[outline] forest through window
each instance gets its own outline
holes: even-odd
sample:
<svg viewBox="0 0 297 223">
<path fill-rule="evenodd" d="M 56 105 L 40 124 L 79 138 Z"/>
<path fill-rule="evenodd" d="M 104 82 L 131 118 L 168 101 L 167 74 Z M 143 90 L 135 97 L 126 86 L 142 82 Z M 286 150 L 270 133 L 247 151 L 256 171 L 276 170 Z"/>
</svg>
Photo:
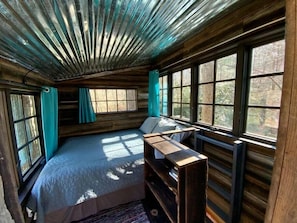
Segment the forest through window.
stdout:
<svg viewBox="0 0 297 223">
<path fill-rule="evenodd" d="M 275 141 L 277 137 L 281 98 L 283 73 L 284 73 L 285 40 L 278 40 L 253 47 L 247 47 L 243 54 L 239 58 L 239 53 L 235 51 L 227 55 L 215 57 L 197 65 L 197 70 L 192 67 L 161 76 L 160 77 L 160 96 L 161 114 L 167 116 L 184 120 L 204 126 L 219 129 L 233 133 L 237 131 L 237 134 L 270 141 Z M 171 94 L 172 105 L 164 103 L 164 98 Z M 238 69 L 238 63 L 246 69 Z M 195 83 L 190 82 L 194 76 Z M 197 104 L 193 104 L 196 100 Z"/>
</svg>

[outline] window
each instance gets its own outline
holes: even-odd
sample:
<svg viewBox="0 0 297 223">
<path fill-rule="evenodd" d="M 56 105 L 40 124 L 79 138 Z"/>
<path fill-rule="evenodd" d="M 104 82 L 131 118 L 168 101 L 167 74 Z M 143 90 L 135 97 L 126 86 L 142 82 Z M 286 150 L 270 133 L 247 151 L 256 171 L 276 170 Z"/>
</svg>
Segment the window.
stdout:
<svg viewBox="0 0 297 223">
<path fill-rule="evenodd" d="M 137 91 L 134 89 L 90 89 L 90 95 L 92 103 L 95 113 L 102 113 L 117 112 L 132 111 L 136 111 L 137 109 Z"/>
<path fill-rule="evenodd" d="M 211 61 L 199 65 L 198 92 L 197 122 L 204 124 L 212 125 L 229 129 L 232 129 L 233 121 L 234 104 L 235 84 L 237 55 L 233 54 L 228 56 L 220 58 L 216 60 Z"/>
<path fill-rule="evenodd" d="M 41 137 L 39 133 L 39 127 L 38 122 L 40 117 L 37 114 L 35 95 L 23 94 L 16 94 L 12 93 L 14 94 L 10 94 L 10 98 L 12 114 L 13 126 L 16 144 L 16 148 L 17 160 L 19 164 L 18 167 L 19 175 L 21 176 L 21 180 L 24 181 L 30 174 L 34 170 L 36 166 L 43 156 L 43 151 L 41 145 Z"/>
<path fill-rule="evenodd" d="M 191 69 L 189 68 L 184 70 L 176 72 L 172 74 L 172 116 L 178 118 L 180 118 L 188 120 L 190 119 L 190 115 L 191 83 Z"/>
<path fill-rule="evenodd" d="M 251 60 L 249 80 L 249 88 L 247 108 L 246 127 L 246 133 L 276 139 L 279 119 L 282 84 L 284 68 L 285 42 L 284 40 L 274 42 L 251 49 Z"/>
<path fill-rule="evenodd" d="M 165 76 L 159 77 L 160 94 L 160 113 L 163 115 L 168 115 L 168 83 L 168 79 L 167 75 Z"/>
</svg>

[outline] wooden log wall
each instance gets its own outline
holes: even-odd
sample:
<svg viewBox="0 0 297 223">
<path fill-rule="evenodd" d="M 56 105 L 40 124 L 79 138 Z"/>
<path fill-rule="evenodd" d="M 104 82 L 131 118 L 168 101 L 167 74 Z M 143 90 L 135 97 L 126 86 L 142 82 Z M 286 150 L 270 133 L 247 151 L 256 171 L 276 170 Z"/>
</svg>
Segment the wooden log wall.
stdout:
<svg viewBox="0 0 297 223">
<path fill-rule="evenodd" d="M 14 221 L 20 223 L 25 222 L 22 208 L 19 203 L 18 190 L 19 184 L 16 169 L 16 163 L 13 152 L 14 151 L 11 135 L 11 131 L 9 121 L 9 116 L 7 108 L 6 91 L 9 90 L 17 90 L 29 92 L 41 91 L 41 86 L 51 86 L 55 83 L 47 78 L 31 70 L 26 69 L 18 65 L 2 59 L 0 59 L 0 127 L 1 125 L 0 134 L 0 175 L 3 180 L 3 185 L 0 181 L 0 191 L 2 186 L 4 190 L 4 196 L 6 205 Z M 7 218 L 3 217 L 4 222 L 12 222 Z"/>
<path fill-rule="evenodd" d="M 171 71 L 177 68 L 187 66 L 191 66 L 199 61 L 204 54 L 209 51 L 214 55 L 221 52 L 220 49 L 226 46 L 236 47 L 236 41 L 240 41 L 244 36 L 253 36 L 255 29 L 261 29 L 263 25 L 273 23 L 272 21 L 284 21 L 285 15 L 285 1 L 273 0 L 263 0 L 259 1 L 251 1 L 235 11 L 230 11 L 220 18 L 202 29 L 191 38 L 177 46 L 166 54 L 162 55 L 155 60 L 156 66 L 161 72 Z M 247 141 L 246 144 L 246 163 L 244 172 L 244 185 L 241 218 L 240 222 L 262 222 L 264 221 L 268 200 L 274 162 L 275 150 L 268 145 L 263 145 Z M 208 176 L 224 189 L 230 188 L 230 179 L 211 168 Z M 220 154 L 219 160 L 226 165 L 230 165 L 230 154 L 221 153 L 217 148 L 210 147 L 206 148 L 208 155 L 215 158 Z M 227 213 L 229 204 L 225 199 L 220 197 L 209 188 L 208 196 L 212 199 Z M 224 141 L 228 140 L 219 134 L 214 133 L 213 138 Z M 284 27 L 284 23 L 282 22 L 281 26 Z"/>
<path fill-rule="evenodd" d="M 208 25 L 201 28 L 200 32 L 196 33 L 189 39 L 167 51 L 162 55 L 156 58 L 155 63 L 160 70 L 166 70 L 180 66 L 191 65 L 194 61 L 198 60 L 205 50 L 207 50 L 218 45 L 223 45 L 226 41 L 229 42 L 236 37 L 240 37 L 244 33 L 248 32 L 254 29 L 277 19 L 284 18 L 285 14 L 285 0 L 263 0 L 259 1 L 242 1 L 243 6 L 228 12 L 223 16 L 218 18 Z"/>
<path fill-rule="evenodd" d="M 82 135 L 106 132 L 114 131 L 124 129 L 139 128 L 142 123 L 147 116 L 148 102 L 148 69 L 141 69 L 143 70 L 124 71 L 88 79 L 65 81 L 56 85 L 59 93 L 59 135 L 60 139 L 65 137 Z M 137 102 L 138 110 L 133 112 L 122 112 L 116 113 L 96 114 L 96 122 L 85 124 L 78 124 L 78 87 L 97 88 L 128 88 L 137 89 Z"/>
</svg>

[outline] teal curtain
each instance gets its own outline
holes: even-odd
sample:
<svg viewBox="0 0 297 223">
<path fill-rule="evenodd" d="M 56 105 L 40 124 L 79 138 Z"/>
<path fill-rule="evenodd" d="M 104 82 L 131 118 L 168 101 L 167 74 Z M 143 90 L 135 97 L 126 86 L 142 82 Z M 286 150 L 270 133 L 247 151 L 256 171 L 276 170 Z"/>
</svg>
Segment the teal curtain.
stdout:
<svg viewBox="0 0 297 223">
<path fill-rule="evenodd" d="M 96 120 L 96 115 L 94 112 L 91 101 L 89 90 L 88 88 L 79 88 L 79 123 L 84 123 L 95 122 Z"/>
<path fill-rule="evenodd" d="M 58 148 L 58 96 L 57 89 L 52 87 L 43 87 L 43 89 L 41 93 L 41 108 L 42 124 L 44 143 L 45 149 L 45 153 L 46 161 L 47 161 L 53 156 L 55 152 Z"/>
<path fill-rule="evenodd" d="M 148 109 L 148 116 L 160 117 L 159 102 L 159 74 L 158 70 L 154 70 L 149 72 L 149 90 Z"/>
</svg>

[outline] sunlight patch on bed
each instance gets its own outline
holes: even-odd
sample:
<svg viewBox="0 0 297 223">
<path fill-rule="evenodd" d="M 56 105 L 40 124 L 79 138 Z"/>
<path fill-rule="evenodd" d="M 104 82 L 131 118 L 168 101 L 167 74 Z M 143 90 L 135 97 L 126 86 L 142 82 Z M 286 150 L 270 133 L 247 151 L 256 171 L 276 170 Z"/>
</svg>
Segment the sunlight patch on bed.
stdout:
<svg viewBox="0 0 297 223">
<path fill-rule="evenodd" d="M 106 143 L 116 142 L 120 141 L 120 137 L 118 136 L 113 136 L 115 137 L 111 137 L 102 139 L 102 144 L 108 144 Z"/>
<path fill-rule="evenodd" d="M 108 172 L 107 172 L 106 176 L 113 180 L 116 180 L 117 181 L 121 179 L 111 171 L 110 171 Z"/>
<path fill-rule="evenodd" d="M 97 198 L 97 194 L 92 190 L 94 189 L 90 189 L 88 190 L 77 200 L 76 204 L 82 203 L 83 202 L 89 199 L 93 198 Z"/>
<path fill-rule="evenodd" d="M 122 136 L 121 135 L 121 139 L 125 140 L 130 139 L 136 138 L 140 136 L 138 135 L 134 133 L 135 134 L 129 134 Z"/>
</svg>

